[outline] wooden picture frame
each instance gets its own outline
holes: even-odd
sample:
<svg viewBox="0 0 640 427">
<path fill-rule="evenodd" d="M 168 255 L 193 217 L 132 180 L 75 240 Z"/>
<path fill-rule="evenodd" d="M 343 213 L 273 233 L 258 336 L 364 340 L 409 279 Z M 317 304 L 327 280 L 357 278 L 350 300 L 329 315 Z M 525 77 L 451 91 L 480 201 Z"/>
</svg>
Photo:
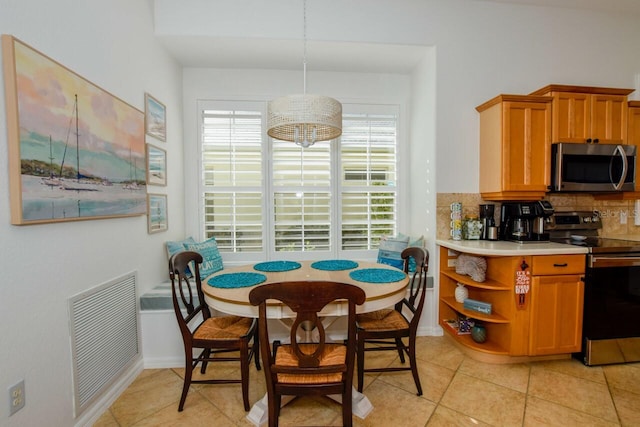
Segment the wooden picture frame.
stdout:
<svg viewBox="0 0 640 427">
<path fill-rule="evenodd" d="M 166 106 L 151 95 L 145 92 L 145 133 L 161 141 L 166 142 Z"/>
<path fill-rule="evenodd" d="M 2 46 L 8 135 L 9 179 L 12 225 L 23 225 L 145 215 L 146 211 L 146 175 L 144 113 L 99 87 L 57 62 L 10 35 L 2 35 Z"/>
<path fill-rule="evenodd" d="M 166 150 L 162 149 L 151 144 L 147 143 L 146 146 L 147 168 L 146 166 L 147 174 L 147 185 L 167 186 L 167 165 Z"/>
<path fill-rule="evenodd" d="M 153 194 L 149 193 L 147 196 L 147 201 L 148 233 L 151 234 L 166 231 L 168 230 L 168 219 L 167 204 L 168 202 L 167 195 L 163 194 Z"/>
</svg>

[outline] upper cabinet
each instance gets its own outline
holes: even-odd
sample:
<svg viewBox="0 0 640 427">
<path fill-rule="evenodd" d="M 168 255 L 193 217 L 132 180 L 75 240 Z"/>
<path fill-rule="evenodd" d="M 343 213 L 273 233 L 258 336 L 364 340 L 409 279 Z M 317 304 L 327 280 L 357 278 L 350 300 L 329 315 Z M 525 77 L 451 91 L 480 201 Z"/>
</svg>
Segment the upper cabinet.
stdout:
<svg viewBox="0 0 640 427">
<path fill-rule="evenodd" d="M 480 148 L 479 152 L 480 192 L 484 200 L 534 200 L 544 198 L 550 183 L 551 115 L 551 103 L 553 98 L 545 96 L 500 95 L 475 108 L 480 114 Z"/>
<path fill-rule="evenodd" d="M 640 154 L 640 101 L 628 101 L 628 122 L 627 143 L 630 145 L 635 145 Z M 640 174 L 637 169 L 639 165 L 636 165 L 636 184 L 634 192 L 626 192 L 621 195 L 621 199 L 640 199 Z"/>
<path fill-rule="evenodd" d="M 637 146 L 640 152 L 640 101 L 628 101 L 628 132 L 627 136 L 628 144 Z"/>
<path fill-rule="evenodd" d="M 617 144 L 624 144 L 627 140 L 627 116 L 628 112 L 627 97 L 634 89 L 626 89 L 557 85 L 549 85 L 532 93 L 531 95 L 541 95 L 553 97 L 552 110 L 552 142 Z"/>
</svg>

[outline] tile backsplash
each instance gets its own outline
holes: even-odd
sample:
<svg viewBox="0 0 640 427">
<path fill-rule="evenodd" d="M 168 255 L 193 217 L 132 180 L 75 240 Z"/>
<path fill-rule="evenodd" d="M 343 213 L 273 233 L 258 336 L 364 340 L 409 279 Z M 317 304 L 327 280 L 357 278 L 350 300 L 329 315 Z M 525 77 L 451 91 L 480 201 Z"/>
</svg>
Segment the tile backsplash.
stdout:
<svg viewBox="0 0 640 427">
<path fill-rule="evenodd" d="M 601 216 L 603 227 L 600 231 L 601 236 L 640 235 L 640 226 L 634 225 L 634 219 L 640 212 L 635 212 L 635 204 L 633 200 L 599 200 L 590 195 L 580 194 L 554 194 L 547 197 L 556 211 L 587 210 L 597 210 Z M 479 204 L 495 204 L 495 223 L 500 224 L 500 202 L 483 200 L 480 194 L 468 193 L 437 193 L 437 239 L 449 239 L 450 204 L 454 202 L 461 202 L 463 207 L 463 217 L 469 215 L 478 215 Z M 621 216 L 626 216 L 626 224 L 621 223 Z"/>
</svg>

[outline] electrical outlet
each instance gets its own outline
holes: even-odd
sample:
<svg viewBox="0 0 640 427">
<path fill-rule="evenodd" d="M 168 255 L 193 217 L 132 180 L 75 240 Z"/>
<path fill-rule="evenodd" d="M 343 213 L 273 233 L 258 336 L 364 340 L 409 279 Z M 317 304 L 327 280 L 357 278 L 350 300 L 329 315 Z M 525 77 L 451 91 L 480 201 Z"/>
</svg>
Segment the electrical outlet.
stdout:
<svg viewBox="0 0 640 427">
<path fill-rule="evenodd" d="M 25 393 L 25 389 L 24 380 L 22 380 L 17 383 L 9 388 L 9 401 L 10 415 L 12 415 L 24 407 L 26 398 Z"/>
</svg>

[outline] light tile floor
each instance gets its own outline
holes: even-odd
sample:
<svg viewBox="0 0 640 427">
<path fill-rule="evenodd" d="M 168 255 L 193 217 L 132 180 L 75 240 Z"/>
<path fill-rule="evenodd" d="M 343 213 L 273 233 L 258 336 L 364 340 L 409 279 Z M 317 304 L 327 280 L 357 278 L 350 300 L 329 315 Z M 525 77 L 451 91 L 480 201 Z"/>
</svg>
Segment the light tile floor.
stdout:
<svg viewBox="0 0 640 427">
<path fill-rule="evenodd" d="M 375 408 L 366 419 L 353 418 L 355 426 L 561 426 L 640 426 L 640 363 L 597 367 L 586 367 L 576 359 L 505 365 L 487 364 L 468 358 L 445 337 L 418 337 L 419 368 L 424 394 L 416 397 L 412 376 L 407 372 L 366 375 L 364 392 Z M 94 426 L 252 426 L 243 408 L 239 385 L 193 385 L 189 393 L 183 412 L 179 413 L 177 408 L 182 386 L 183 369 L 144 370 L 97 422 Z M 280 426 L 341 426 L 340 405 L 325 398 L 298 398 L 281 409 Z M 252 405 L 265 394 L 264 375 L 251 364 L 250 399 Z M 382 366 L 400 362 L 393 352 L 367 353 L 367 366 Z M 237 367 L 215 364 L 209 370 L 208 375 L 222 376 L 238 375 Z"/>
</svg>

